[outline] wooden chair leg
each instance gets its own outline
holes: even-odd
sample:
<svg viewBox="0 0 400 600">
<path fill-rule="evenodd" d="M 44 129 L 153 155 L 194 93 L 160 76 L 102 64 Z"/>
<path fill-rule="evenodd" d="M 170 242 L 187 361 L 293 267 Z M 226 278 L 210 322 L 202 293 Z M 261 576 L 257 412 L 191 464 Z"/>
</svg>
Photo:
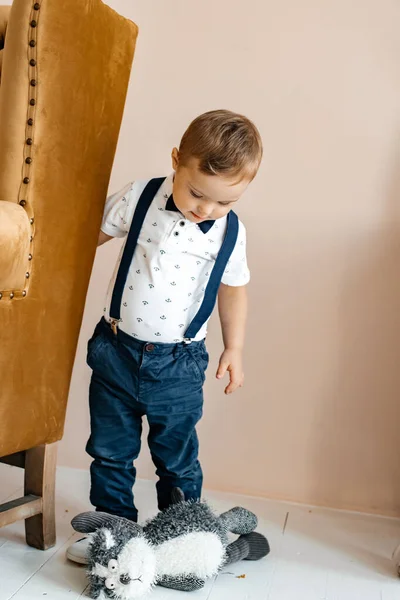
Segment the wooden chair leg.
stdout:
<svg viewBox="0 0 400 600">
<path fill-rule="evenodd" d="M 37 447 L 26 451 L 25 466 L 25 495 L 30 495 L 42 497 L 42 513 L 29 518 L 25 520 L 26 540 L 27 544 L 38 549 L 45 550 L 54 546 L 56 542 L 55 521 L 55 483 L 56 469 L 57 447 L 56 443 Z"/>
</svg>

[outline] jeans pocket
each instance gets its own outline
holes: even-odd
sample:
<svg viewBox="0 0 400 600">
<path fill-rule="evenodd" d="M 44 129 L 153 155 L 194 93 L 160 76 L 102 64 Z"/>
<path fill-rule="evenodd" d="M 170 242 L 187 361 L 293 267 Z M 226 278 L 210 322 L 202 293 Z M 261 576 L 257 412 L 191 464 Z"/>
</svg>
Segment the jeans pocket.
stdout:
<svg viewBox="0 0 400 600">
<path fill-rule="evenodd" d="M 95 360 L 105 343 L 103 336 L 99 333 L 95 333 L 92 337 L 88 342 L 87 349 L 87 364 L 92 368 L 93 361 Z"/>
<path fill-rule="evenodd" d="M 199 347 L 194 350 L 188 345 L 188 352 L 190 360 L 198 376 L 204 384 L 206 377 L 206 372 L 208 365 L 209 359 L 208 354 L 204 346 Z"/>
</svg>

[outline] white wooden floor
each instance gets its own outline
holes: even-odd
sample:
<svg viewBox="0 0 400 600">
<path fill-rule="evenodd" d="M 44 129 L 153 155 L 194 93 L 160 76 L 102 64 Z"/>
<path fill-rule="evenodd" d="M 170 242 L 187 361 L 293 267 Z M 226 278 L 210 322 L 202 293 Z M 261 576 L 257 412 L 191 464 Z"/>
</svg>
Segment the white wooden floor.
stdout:
<svg viewBox="0 0 400 600">
<path fill-rule="evenodd" d="M 202 591 L 188 594 L 157 588 L 151 596 L 156 600 L 182 600 L 189 597 L 193 600 L 400 600 L 400 580 L 396 577 L 390 558 L 394 547 L 400 540 L 400 521 L 305 507 L 258 499 L 215 493 L 204 494 L 218 512 L 240 504 L 259 514 L 260 523 L 259 530 L 266 534 L 271 544 L 272 552 L 268 558 L 258 563 L 243 562 L 226 569 Z M 57 498 L 57 519 L 58 541 L 56 547 L 44 553 L 25 546 L 23 522 L 0 530 L 0 600 L 74 600 L 85 597 L 86 583 L 84 569 L 65 560 L 65 549 L 77 536 L 70 527 L 70 519 L 77 513 L 88 508 L 88 476 L 85 472 L 62 468 L 58 470 Z M 20 471 L 0 464 L 0 502 L 21 495 L 22 480 Z M 153 484 L 139 481 L 136 488 L 137 503 L 143 520 L 156 512 Z"/>
</svg>

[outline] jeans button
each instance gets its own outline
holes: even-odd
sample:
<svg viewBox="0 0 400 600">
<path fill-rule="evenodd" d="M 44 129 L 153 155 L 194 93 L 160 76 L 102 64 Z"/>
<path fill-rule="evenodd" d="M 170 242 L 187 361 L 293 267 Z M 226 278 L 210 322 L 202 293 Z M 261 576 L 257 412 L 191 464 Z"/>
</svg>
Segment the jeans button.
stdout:
<svg viewBox="0 0 400 600">
<path fill-rule="evenodd" d="M 155 345 L 151 343 L 147 344 L 146 343 L 145 350 L 147 352 L 153 352 L 155 348 Z"/>
</svg>

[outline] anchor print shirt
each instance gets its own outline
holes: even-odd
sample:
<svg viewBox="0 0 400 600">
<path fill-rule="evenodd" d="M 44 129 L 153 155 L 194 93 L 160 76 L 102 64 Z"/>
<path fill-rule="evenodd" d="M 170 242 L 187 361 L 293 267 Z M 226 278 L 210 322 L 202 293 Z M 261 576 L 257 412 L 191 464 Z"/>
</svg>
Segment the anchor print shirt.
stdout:
<svg viewBox="0 0 400 600">
<path fill-rule="evenodd" d="M 139 340 L 147 342 L 170 343 L 182 342 L 186 330 L 201 306 L 208 281 L 224 238 L 227 220 L 226 216 L 213 222 L 206 222 L 199 225 L 186 220 L 176 208 L 171 197 L 173 185 L 172 173 L 160 187 L 148 211 L 142 227 L 122 297 L 120 329 Z M 149 180 L 133 182 L 107 199 L 101 230 L 112 237 L 126 237 L 140 196 L 147 184 Z M 246 230 L 240 221 L 238 238 L 221 282 L 229 286 L 243 286 L 249 282 L 250 276 L 246 256 Z M 106 320 L 110 319 L 109 313 L 113 289 L 123 251 L 122 247 L 108 290 L 104 311 Z M 206 322 L 196 336 L 195 341 L 205 339 L 207 331 Z"/>
</svg>

